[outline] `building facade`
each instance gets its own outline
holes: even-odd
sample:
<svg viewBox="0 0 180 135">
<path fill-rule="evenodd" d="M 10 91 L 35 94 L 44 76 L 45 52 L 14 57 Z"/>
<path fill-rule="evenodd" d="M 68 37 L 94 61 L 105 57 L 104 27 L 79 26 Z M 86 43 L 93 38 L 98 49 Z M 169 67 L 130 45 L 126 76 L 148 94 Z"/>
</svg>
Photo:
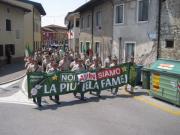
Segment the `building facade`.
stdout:
<svg viewBox="0 0 180 135">
<path fill-rule="evenodd" d="M 80 49 L 79 47 L 79 43 L 80 29 L 80 14 L 78 13 L 70 12 L 66 15 L 65 20 L 65 24 L 68 28 L 68 42 L 69 48 L 71 48 L 74 52 L 78 53 Z"/>
<path fill-rule="evenodd" d="M 161 19 L 160 36 L 160 57 L 163 58 L 169 59 L 180 60 L 180 1 L 178 0 L 164 0 L 161 5 Z"/>
<path fill-rule="evenodd" d="M 6 59 L 6 56 L 9 55 L 9 50 L 13 60 L 15 61 L 22 58 L 24 55 L 24 48 L 25 50 L 24 41 L 24 15 L 32 11 L 22 6 L 11 3 L 7 2 L 9 1 L 2 1 L 4 0 L 0 1 L 0 41 L 0 64 L 3 64 Z"/>
<path fill-rule="evenodd" d="M 112 42 L 113 30 L 112 28 L 113 24 L 112 19 L 113 21 L 113 5 L 111 0 L 92 0 L 83 5 L 74 11 L 75 12 L 79 12 L 80 14 L 80 23 L 79 48 L 79 52 L 82 53 L 87 53 L 85 52 L 89 49 L 92 49 L 94 54 L 98 54 L 101 58 L 103 60 L 109 55 L 111 55 L 112 49 Z"/>
<path fill-rule="evenodd" d="M 25 14 L 24 19 L 24 27 L 25 25 L 24 34 L 24 38 L 25 36 L 24 43 L 25 45 L 29 45 L 32 50 L 36 50 L 41 47 L 41 16 L 47 15 L 42 5 L 39 3 L 27 0 L 15 0 L 17 1 L 13 1 L 16 3 L 31 10 L 32 12 Z"/>
<path fill-rule="evenodd" d="M 46 14 L 41 4 L 36 2 L 24 0 L 1 0 L 1 3 L 6 3 L 6 6 L 5 4 L 1 5 L 1 9 L 0 7 L 1 12 L 2 22 L 5 18 L 6 22 L 7 23 L 2 23 L 2 25 L 6 25 L 6 32 L 1 36 L 0 37 L 4 42 L 8 42 L 5 44 L 9 44 L 10 47 L 12 51 L 13 58 L 23 58 L 24 56 L 24 51 L 26 46 L 28 45 L 31 49 L 31 50 L 35 50 L 41 46 L 41 30 L 40 32 L 41 24 L 41 15 L 46 15 Z M 7 36 L 4 39 L 3 36 Z M 5 27 L 5 26 L 1 26 L 4 27 Z M 3 59 L 5 58 L 0 58 Z"/>
<path fill-rule="evenodd" d="M 148 66 L 156 60 L 157 48 L 157 31 L 158 9 L 158 1 L 156 0 L 114 0 L 114 5 L 113 38 L 113 51 L 118 58 L 120 63 L 122 62 L 126 62 L 130 61 L 131 57 L 134 57 L 136 63 Z"/>
<path fill-rule="evenodd" d="M 42 44 L 46 46 L 47 46 L 55 44 L 60 44 L 58 45 L 64 44 L 66 43 L 68 38 L 67 33 L 68 32 L 66 27 L 64 27 L 56 25 L 47 25 L 49 26 L 45 26 L 41 28 L 42 36 Z"/>
</svg>

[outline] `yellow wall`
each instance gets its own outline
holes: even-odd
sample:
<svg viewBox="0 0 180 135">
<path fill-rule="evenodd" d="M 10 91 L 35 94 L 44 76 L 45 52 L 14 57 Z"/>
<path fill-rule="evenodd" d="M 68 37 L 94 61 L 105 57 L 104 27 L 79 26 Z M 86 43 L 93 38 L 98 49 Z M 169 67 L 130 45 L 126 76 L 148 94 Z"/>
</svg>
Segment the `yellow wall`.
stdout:
<svg viewBox="0 0 180 135">
<path fill-rule="evenodd" d="M 2 4 L 0 3 L 0 37 L 0 44 L 3 44 L 4 56 L 2 57 L 0 57 L 0 59 L 5 59 L 5 44 L 14 44 L 15 46 L 15 55 L 12 57 L 15 58 L 19 57 L 24 56 L 24 22 L 23 24 L 24 16 L 24 11 L 18 8 L 14 7 L 4 4 Z M 6 31 L 6 19 L 10 19 L 11 21 L 11 31 Z M 18 39 L 16 39 L 16 31 L 18 30 L 20 34 L 20 38 Z M 7 8 L 8 10 L 9 8 L 9 14 L 8 12 Z"/>
<path fill-rule="evenodd" d="M 31 49 L 33 49 L 33 34 L 34 36 L 34 42 L 38 42 L 40 45 L 41 41 L 41 30 L 40 32 L 41 26 L 41 15 L 37 9 L 32 5 L 27 3 L 25 3 L 18 1 L 6 0 L 9 1 L 14 4 L 18 5 L 31 10 L 33 12 L 29 12 L 24 15 L 24 45 L 25 45 L 29 44 Z M 38 29 L 39 29 L 37 33 L 35 26 L 36 28 L 36 23 L 38 25 Z M 33 30 L 34 31 L 34 35 L 33 32 Z M 33 17 L 34 15 L 34 19 Z M 34 26 L 34 30 L 33 29 Z"/>
</svg>

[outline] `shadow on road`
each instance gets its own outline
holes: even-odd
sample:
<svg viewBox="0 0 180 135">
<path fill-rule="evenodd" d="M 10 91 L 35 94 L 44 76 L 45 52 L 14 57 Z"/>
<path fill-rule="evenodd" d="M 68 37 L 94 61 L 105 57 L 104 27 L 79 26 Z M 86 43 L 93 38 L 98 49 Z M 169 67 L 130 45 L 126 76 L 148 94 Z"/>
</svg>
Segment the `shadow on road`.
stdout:
<svg viewBox="0 0 180 135">
<path fill-rule="evenodd" d="M 80 99 L 76 100 L 69 101 L 65 102 L 67 101 L 61 101 L 61 104 L 57 105 L 59 104 L 49 104 L 45 101 L 47 105 L 41 106 L 43 107 L 39 107 L 33 108 L 41 111 L 51 109 L 51 110 L 55 110 L 59 108 L 60 107 L 64 107 L 76 105 L 80 104 L 84 104 L 92 102 L 99 102 L 101 100 L 111 99 L 120 98 L 132 98 L 133 96 L 134 95 L 129 95 L 121 94 L 119 95 L 113 96 L 101 95 L 101 97 L 93 97 L 85 98 L 85 100 L 78 100 Z M 79 98 L 81 97 L 76 97 Z"/>
<path fill-rule="evenodd" d="M 24 64 L 24 62 L 18 62 L 20 63 L 16 63 L 4 65 L 1 67 L 0 68 L 0 77 L 2 77 L 6 75 L 13 74 L 13 73 L 21 71 L 25 69 Z"/>
</svg>

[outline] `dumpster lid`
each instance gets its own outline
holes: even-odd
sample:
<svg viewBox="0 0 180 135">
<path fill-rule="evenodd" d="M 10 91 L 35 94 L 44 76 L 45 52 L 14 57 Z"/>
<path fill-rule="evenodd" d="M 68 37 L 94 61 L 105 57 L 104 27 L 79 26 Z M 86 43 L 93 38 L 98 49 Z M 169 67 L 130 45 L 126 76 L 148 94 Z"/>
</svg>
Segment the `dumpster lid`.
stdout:
<svg viewBox="0 0 180 135">
<path fill-rule="evenodd" d="M 162 72 L 166 72 L 174 74 L 176 74 L 180 75 L 180 61 L 174 60 L 162 59 L 158 59 L 155 63 L 151 65 L 150 69 L 153 70 L 154 70 Z"/>
</svg>

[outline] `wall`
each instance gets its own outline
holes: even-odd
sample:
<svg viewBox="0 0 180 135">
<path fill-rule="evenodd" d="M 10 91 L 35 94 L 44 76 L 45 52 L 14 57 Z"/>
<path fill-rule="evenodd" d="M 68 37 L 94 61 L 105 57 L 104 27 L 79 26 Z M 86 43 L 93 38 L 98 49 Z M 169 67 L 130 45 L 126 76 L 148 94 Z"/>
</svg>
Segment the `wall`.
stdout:
<svg viewBox="0 0 180 135">
<path fill-rule="evenodd" d="M 180 60 L 180 0 L 166 0 L 166 1 L 162 3 L 162 8 L 161 25 L 161 42 L 160 57 L 163 58 L 178 60 Z M 167 39 L 174 40 L 174 47 L 172 48 L 166 48 L 166 42 L 165 42 Z"/>
<path fill-rule="evenodd" d="M 93 30 L 94 34 L 94 51 L 95 49 L 95 42 L 100 42 L 101 53 L 98 55 L 100 55 L 102 60 L 104 61 L 107 56 L 109 55 L 113 55 L 111 54 L 112 50 L 112 44 L 113 28 L 113 5 L 110 1 L 106 2 L 100 5 L 95 7 L 94 12 L 94 29 L 93 27 L 94 31 Z M 102 18 L 101 16 L 102 21 L 102 25 L 100 30 L 96 25 L 96 18 L 95 13 L 100 10 L 102 13 Z"/>
<path fill-rule="evenodd" d="M 3 44 L 4 46 L 4 57 L 0 57 L 0 59 L 5 59 L 5 44 L 14 44 L 15 46 L 15 56 L 14 54 L 13 58 L 23 57 L 24 55 L 24 22 L 23 24 L 24 18 L 24 11 L 18 8 L 13 7 L 8 5 L 2 4 L 0 3 L 0 37 L 0 44 Z M 11 31 L 6 31 L 6 19 L 10 19 L 11 21 Z M 17 29 L 19 32 L 19 39 L 16 38 L 16 33 Z M 7 10 L 7 9 L 9 9 L 9 14 Z"/>
<path fill-rule="evenodd" d="M 104 60 L 107 56 L 111 54 L 112 44 L 112 30 L 113 23 L 112 25 L 113 13 L 113 7 L 111 2 L 107 1 L 108 2 L 105 2 L 100 5 L 94 7 L 94 9 L 89 10 L 85 12 L 82 12 L 80 15 L 84 17 L 84 24 L 86 27 L 87 20 L 87 16 L 88 14 L 91 15 L 90 24 L 90 28 L 84 27 L 86 28 L 80 29 L 80 42 L 82 42 L 85 44 L 86 41 L 90 42 L 91 46 L 95 53 L 95 43 L 98 42 L 100 43 L 100 50 L 101 50 L 99 55 L 100 55 L 101 58 L 104 62 Z M 101 11 L 101 23 L 100 27 L 97 27 L 96 24 L 96 13 L 97 11 Z M 93 36 L 92 33 L 92 10 L 93 12 Z M 92 41 L 92 35 L 93 37 L 93 44 Z"/>
<path fill-rule="evenodd" d="M 9 1 L 14 4 L 16 4 L 31 10 L 31 12 L 26 13 L 24 16 L 24 27 L 25 25 L 24 30 L 24 45 L 29 45 L 31 49 L 33 49 L 33 43 L 35 46 L 34 45 L 35 49 L 36 47 L 38 45 L 38 47 L 41 43 L 41 30 L 40 32 L 41 24 L 41 15 L 37 9 L 32 5 L 27 3 L 25 3 L 18 1 L 6 0 Z M 38 26 L 38 31 L 36 31 L 35 25 L 37 24 Z M 38 44 L 37 45 L 36 45 L 36 43 Z M 34 39 L 34 43 L 33 41 Z"/>
<path fill-rule="evenodd" d="M 113 29 L 113 51 L 120 60 L 120 62 L 124 62 L 125 60 L 125 43 L 128 42 L 135 42 L 135 62 L 138 64 L 142 64 L 147 66 L 153 62 L 156 58 L 156 42 L 153 41 L 149 38 L 148 33 L 155 33 L 157 29 L 157 25 L 158 7 L 158 1 L 156 0 L 150 0 L 149 7 L 149 18 L 147 22 L 138 22 L 137 17 L 137 2 L 136 0 L 130 1 L 125 1 L 125 3 L 121 0 L 114 0 L 114 5 L 124 3 L 124 23 L 122 24 L 115 24 L 114 22 Z M 121 39 L 121 44 L 120 41 L 120 37 Z"/>
</svg>

